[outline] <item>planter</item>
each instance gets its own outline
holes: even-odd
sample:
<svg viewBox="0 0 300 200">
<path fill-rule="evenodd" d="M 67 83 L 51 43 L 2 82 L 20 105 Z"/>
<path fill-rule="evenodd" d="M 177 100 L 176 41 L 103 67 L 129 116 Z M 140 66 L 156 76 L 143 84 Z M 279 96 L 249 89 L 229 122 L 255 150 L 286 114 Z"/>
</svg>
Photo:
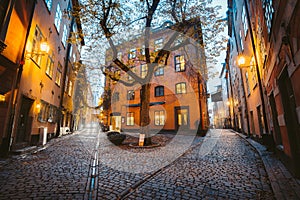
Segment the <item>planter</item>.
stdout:
<svg viewBox="0 0 300 200">
<path fill-rule="evenodd" d="M 126 135 L 118 132 L 112 131 L 113 132 L 108 132 L 107 135 L 109 141 L 118 146 L 119 144 L 120 146 L 125 139 L 126 139 Z"/>
</svg>

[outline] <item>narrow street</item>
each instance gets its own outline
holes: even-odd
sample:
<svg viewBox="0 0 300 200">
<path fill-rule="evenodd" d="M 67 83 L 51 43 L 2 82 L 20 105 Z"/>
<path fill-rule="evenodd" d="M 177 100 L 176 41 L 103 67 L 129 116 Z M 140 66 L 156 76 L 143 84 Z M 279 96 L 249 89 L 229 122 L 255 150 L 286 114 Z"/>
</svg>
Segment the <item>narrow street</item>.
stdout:
<svg viewBox="0 0 300 200">
<path fill-rule="evenodd" d="M 118 168 L 113 157 L 107 155 L 114 154 L 118 148 L 108 141 L 105 134 L 99 131 L 98 127 L 94 126 L 64 137 L 51 140 L 44 149 L 34 153 L 23 155 L 18 155 L 0 162 L 0 199 L 275 199 L 274 194 L 261 158 L 252 146 L 235 133 L 229 130 L 212 129 L 205 138 L 196 137 L 190 148 L 177 158 L 165 164 L 161 168 L 151 167 L 156 170 L 139 170 L 132 165 L 132 170 L 126 170 L 124 161 L 120 160 Z M 154 149 L 143 150 L 150 152 L 149 157 L 144 157 L 146 163 L 151 158 L 151 154 L 160 155 L 162 160 L 171 158 L 169 156 L 175 152 L 167 152 L 161 147 Z M 135 163 L 142 168 L 144 163 Z M 90 167 L 96 167 L 94 173 Z M 132 157 L 139 157 L 134 152 Z M 187 135 L 182 137 L 192 137 Z"/>
</svg>

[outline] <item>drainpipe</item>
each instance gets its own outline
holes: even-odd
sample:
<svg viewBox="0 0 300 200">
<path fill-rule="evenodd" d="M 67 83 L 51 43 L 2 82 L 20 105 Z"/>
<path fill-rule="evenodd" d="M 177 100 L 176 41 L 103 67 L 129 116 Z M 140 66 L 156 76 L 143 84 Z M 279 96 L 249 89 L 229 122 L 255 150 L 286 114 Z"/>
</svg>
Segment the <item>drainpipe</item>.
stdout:
<svg viewBox="0 0 300 200">
<path fill-rule="evenodd" d="M 3 141 L 4 148 L 3 156 L 7 156 L 10 150 L 11 145 L 12 141 L 12 135 L 13 127 L 15 116 L 16 106 L 18 99 L 19 91 L 19 87 L 21 79 L 23 68 L 26 48 L 31 27 L 36 4 L 36 0 L 33 1 L 32 9 L 30 15 L 29 21 L 25 38 L 25 42 L 22 51 L 21 59 L 17 73 L 17 75 L 12 88 L 11 93 L 10 104 L 11 106 L 8 112 L 9 119 L 8 120 L 7 126 L 5 132 L 7 136 Z"/>
</svg>

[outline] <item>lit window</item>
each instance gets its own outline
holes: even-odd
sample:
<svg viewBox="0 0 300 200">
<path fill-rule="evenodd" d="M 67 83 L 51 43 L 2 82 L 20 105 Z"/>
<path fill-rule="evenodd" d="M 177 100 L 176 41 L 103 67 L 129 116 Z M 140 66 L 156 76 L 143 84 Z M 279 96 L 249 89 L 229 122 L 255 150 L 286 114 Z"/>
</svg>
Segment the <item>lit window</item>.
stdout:
<svg viewBox="0 0 300 200">
<path fill-rule="evenodd" d="M 62 42 L 65 47 L 66 47 L 67 37 L 67 29 L 66 25 L 64 25 L 62 38 Z"/>
<path fill-rule="evenodd" d="M 135 96 L 135 92 L 133 90 L 129 90 L 128 92 L 127 90 L 127 100 L 134 100 Z"/>
<path fill-rule="evenodd" d="M 132 112 L 128 112 L 127 115 L 126 125 L 131 126 L 135 125 L 134 124 L 134 113 Z"/>
<path fill-rule="evenodd" d="M 175 85 L 176 89 L 176 94 L 185 94 L 186 92 L 186 83 L 182 82 L 183 83 L 178 83 Z"/>
<path fill-rule="evenodd" d="M 250 62 L 250 70 L 252 78 L 252 82 L 253 88 L 255 87 L 257 83 L 257 79 L 256 76 L 257 78 L 257 73 L 255 63 L 254 57 L 253 56 Z"/>
<path fill-rule="evenodd" d="M 164 96 L 164 86 L 158 86 L 156 87 L 155 88 L 155 95 L 156 97 L 160 96 Z"/>
<path fill-rule="evenodd" d="M 155 125 L 159 126 L 161 125 L 165 125 L 165 112 L 163 111 L 155 111 L 154 113 L 155 121 Z"/>
<path fill-rule="evenodd" d="M 264 12 L 265 12 L 264 17 L 265 15 L 266 24 L 268 29 L 268 33 L 270 33 L 271 29 L 273 15 L 274 11 L 273 6 L 273 1 L 271 0 L 264 0 L 262 1 Z"/>
<path fill-rule="evenodd" d="M 64 92 L 67 92 L 68 88 L 68 83 L 69 79 L 67 74 L 65 80 L 65 87 Z"/>
<path fill-rule="evenodd" d="M 73 82 L 71 81 L 69 81 L 68 94 L 70 96 L 72 96 L 73 86 Z"/>
<path fill-rule="evenodd" d="M 52 5 L 52 0 L 45 0 L 46 5 L 49 11 L 51 11 Z"/>
<path fill-rule="evenodd" d="M 154 41 L 154 51 L 158 51 L 162 49 L 163 47 L 163 39 L 161 38 Z"/>
<path fill-rule="evenodd" d="M 32 57 L 32 58 L 38 66 L 40 66 L 42 61 L 42 56 L 37 53 L 40 51 L 40 43 L 42 42 L 43 36 L 40 29 L 39 29 L 37 25 L 36 27 L 32 43 L 32 52 L 37 54 L 33 56 Z"/>
<path fill-rule="evenodd" d="M 62 14 L 61 9 L 59 4 L 57 4 L 56 14 L 55 15 L 55 19 L 54 23 L 59 33 L 61 20 L 62 18 Z"/>
<path fill-rule="evenodd" d="M 136 58 L 136 49 L 131 49 L 128 55 L 128 59 L 132 59 Z"/>
<path fill-rule="evenodd" d="M 51 79 L 53 75 L 53 73 L 54 59 L 54 55 L 52 50 L 48 55 L 46 65 L 46 73 Z"/>
<path fill-rule="evenodd" d="M 176 56 L 175 57 L 175 70 L 176 72 L 180 72 L 185 71 L 185 63 L 184 56 L 182 55 L 178 55 Z"/>
<path fill-rule="evenodd" d="M 141 64 L 141 78 L 145 78 L 147 74 L 148 68 L 147 64 L 143 64 L 142 66 Z"/>
<path fill-rule="evenodd" d="M 62 66 L 59 62 L 58 65 L 56 73 L 55 83 L 59 86 L 60 86 L 61 82 L 62 70 Z"/>
</svg>

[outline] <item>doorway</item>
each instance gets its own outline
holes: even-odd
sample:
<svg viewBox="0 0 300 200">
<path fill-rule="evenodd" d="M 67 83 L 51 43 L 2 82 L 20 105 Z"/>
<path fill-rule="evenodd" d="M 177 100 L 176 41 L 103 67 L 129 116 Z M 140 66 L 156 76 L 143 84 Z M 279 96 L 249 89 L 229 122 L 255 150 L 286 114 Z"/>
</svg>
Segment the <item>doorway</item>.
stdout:
<svg viewBox="0 0 300 200">
<path fill-rule="evenodd" d="M 280 128 L 278 120 L 278 113 L 276 108 L 276 104 L 274 96 L 274 93 L 272 92 L 269 97 L 270 106 L 271 108 L 272 116 L 275 138 L 276 145 L 282 145 L 282 141 Z"/>
<path fill-rule="evenodd" d="M 287 129 L 287 133 L 291 150 L 294 171 L 295 171 L 297 176 L 300 176 L 300 159 L 299 161 L 300 153 L 300 134 L 299 136 L 300 130 L 299 125 L 297 120 L 298 118 L 296 112 L 296 103 L 292 85 L 290 78 L 288 74 L 287 68 L 285 68 L 279 78 L 278 85 L 279 83 L 279 88 L 284 112 L 284 116 L 285 122 Z"/>
<path fill-rule="evenodd" d="M 20 143 L 29 142 L 30 135 L 33 118 L 34 117 L 29 116 L 29 113 L 32 106 L 34 102 L 35 101 L 27 97 L 23 96 L 21 100 L 21 106 L 20 111 L 18 117 L 18 122 L 16 138 L 16 143 Z"/>
<path fill-rule="evenodd" d="M 175 126 L 176 130 L 181 129 L 185 129 L 185 130 L 189 129 L 189 108 L 187 107 L 175 107 Z"/>
</svg>

